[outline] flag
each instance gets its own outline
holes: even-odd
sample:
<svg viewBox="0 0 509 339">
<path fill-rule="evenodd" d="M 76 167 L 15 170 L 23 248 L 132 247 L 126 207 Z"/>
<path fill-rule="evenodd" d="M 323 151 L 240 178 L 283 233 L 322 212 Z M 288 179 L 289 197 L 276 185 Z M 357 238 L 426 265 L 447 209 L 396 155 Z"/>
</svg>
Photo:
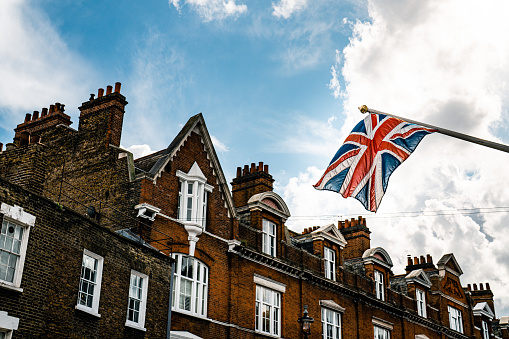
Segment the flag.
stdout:
<svg viewBox="0 0 509 339">
<path fill-rule="evenodd" d="M 344 198 L 353 197 L 361 202 L 367 210 L 376 212 L 385 193 L 390 175 L 415 149 L 425 135 L 435 132 L 437 130 L 424 127 L 382 114 L 370 114 L 357 124 L 333 158 L 322 177 L 314 187 L 320 190 L 330 190 L 340 193 Z"/>
</svg>

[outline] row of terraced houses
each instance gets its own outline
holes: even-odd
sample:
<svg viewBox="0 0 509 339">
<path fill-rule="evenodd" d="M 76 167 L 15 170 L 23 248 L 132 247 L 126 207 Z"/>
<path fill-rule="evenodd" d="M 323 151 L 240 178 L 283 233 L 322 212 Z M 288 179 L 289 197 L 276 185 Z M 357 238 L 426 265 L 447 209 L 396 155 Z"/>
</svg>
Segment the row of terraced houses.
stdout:
<svg viewBox="0 0 509 339">
<path fill-rule="evenodd" d="M 126 102 L 118 84 L 101 89 L 80 107 L 79 126 L 74 130 L 64 105 L 57 103 L 27 116 L 15 129 L 14 138 L 0 153 L 0 211 L 2 218 L 0 241 L 0 339 L 39 338 L 304 338 L 299 320 L 305 305 L 313 321 L 309 338 L 337 339 L 342 338 L 466 338 L 509 338 L 508 317 L 496 318 L 493 294 L 488 283 L 462 284 L 460 259 L 449 252 L 435 262 L 429 254 L 409 256 L 405 272 L 393 272 L 391 255 L 384 248 L 371 246 L 369 227 L 363 217 L 327 225 L 311 226 L 299 234 L 285 227 L 290 212 L 285 202 L 273 189 L 274 180 L 267 166 L 262 163 L 240 166 L 234 179 L 225 178 L 202 114 L 192 116 L 166 149 L 138 159 L 120 145 Z"/>
</svg>

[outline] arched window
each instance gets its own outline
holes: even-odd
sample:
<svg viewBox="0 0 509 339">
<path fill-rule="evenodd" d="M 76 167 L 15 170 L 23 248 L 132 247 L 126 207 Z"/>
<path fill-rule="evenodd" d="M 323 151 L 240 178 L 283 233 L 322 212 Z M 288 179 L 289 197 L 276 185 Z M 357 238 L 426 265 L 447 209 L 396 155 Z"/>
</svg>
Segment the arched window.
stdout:
<svg viewBox="0 0 509 339">
<path fill-rule="evenodd" d="M 184 254 L 172 254 L 173 258 L 176 260 L 172 296 L 172 309 L 178 312 L 181 312 L 202 317 L 206 317 L 207 313 L 208 278 L 208 268 L 204 263 L 197 259 Z"/>
</svg>

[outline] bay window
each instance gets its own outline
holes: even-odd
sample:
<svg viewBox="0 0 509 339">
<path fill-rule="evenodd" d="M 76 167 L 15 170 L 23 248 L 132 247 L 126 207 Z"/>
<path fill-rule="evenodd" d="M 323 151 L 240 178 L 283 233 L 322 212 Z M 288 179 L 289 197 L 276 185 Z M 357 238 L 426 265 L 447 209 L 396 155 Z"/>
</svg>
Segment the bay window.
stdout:
<svg viewBox="0 0 509 339">
<path fill-rule="evenodd" d="M 185 173 L 178 170 L 177 175 L 179 178 L 178 188 L 179 194 L 177 208 L 177 218 L 185 223 L 200 225 L 205 229 L 206 222 L 207 202 L 208 193 L 214 188 L 206 183 L 207 179 L 202 172 L 196 162 L 195 162 L 189 172 Z"/>
<path fill-rule="evenodd" d="M 208 267 L 198 259 L 182 254 L 173 254 L 176 262 L 174 276 L 172 304 L 172 308 L 176 311 L 206 318 L 207 312 L 208 278 Z"/>
</svg>

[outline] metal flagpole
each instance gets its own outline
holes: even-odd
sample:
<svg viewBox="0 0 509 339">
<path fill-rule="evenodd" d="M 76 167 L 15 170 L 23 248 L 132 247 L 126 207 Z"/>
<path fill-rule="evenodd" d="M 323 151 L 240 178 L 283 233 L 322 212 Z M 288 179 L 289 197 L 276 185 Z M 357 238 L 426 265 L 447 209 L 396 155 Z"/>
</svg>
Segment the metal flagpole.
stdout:
<svg viewBox="0 0 509 339">
<path fill-rule="evenodd" d="M 509 153 L 509 145 L 506 145 L 482 139 L 461 133 L 428 124 L 404 118 L 394 115 L 368 108 L 365 104 L 358 109 L 363 113 L 370 113 L 381 114 L 396 118 L 407 122 L 419 125 L 425 127 L 437 130 L 437 132 L 446 135 L 459 139 L 477 144 Z"/>
</svg>

